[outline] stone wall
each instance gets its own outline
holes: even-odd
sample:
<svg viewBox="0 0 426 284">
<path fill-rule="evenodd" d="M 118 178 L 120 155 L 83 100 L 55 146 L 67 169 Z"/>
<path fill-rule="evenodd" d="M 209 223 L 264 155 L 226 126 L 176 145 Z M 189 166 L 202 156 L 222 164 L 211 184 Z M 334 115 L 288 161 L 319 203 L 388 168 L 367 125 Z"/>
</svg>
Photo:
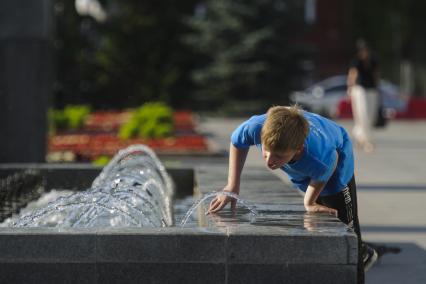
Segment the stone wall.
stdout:
<svg viewBox="0 0 426 284">
<path fill-rule="evenodd" d="M 32 228 L 0 228 L 0 283 L 96 283 L 283 283 L 356 283 L 357 242 L 356 235 L 334 217 L 316 214 L 312 215 L 306 213 L 303 208 L 301 195 L 281 182 L 276 176 L 264 169 L 245 168 L 240 196 L 254 204 L 259 215 L 250 221 L 243 221 L 248 212 L 242 206 L 238 207 L 236 217 L 227 209 L 217 216 L 206 216 L 205 227 L 127 228 L 80 229 Z M 196 193 L 207 193 L 221 188 L 226 180 L 227 166 L 223 165 L 197 167 L 195 171 Z M 187 180 L 193 177 L 192 169 L 169 169 L 172 178 Z M 66 174 L 65 170 L 55 175 L 50 174 L 52 178 Z M 72 175 L 85 170 L 81 168 L 72 170 Z M 5 167 L 0 167 L 0 174 Z"/>
</svg>

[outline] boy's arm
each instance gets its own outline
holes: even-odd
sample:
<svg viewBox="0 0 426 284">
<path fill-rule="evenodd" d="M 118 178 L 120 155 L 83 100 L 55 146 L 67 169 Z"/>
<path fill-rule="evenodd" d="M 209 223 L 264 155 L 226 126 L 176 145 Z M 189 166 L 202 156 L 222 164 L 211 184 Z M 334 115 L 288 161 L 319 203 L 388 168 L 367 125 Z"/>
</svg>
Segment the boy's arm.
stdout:
<svg viewBox="0 0 426 284">
<path fill-rule="evenodd" d="M 224 191 L 228 191 L 239 195 L 241 172 L 242 172 L 249 149 L 250 148 L 236 148 L 231 142 L 230 147 L 229 162 L 228 177 L 228 181 L 227 185 L 223 189 Z M 231 200 L 231 208 L 234 209 L 236 204 L 236 200 L 224 195 L 219 194 L 211 201 L 208 213 L 215 213 L 219 211 Z"/>
<path fill-rule="evenodd" d="M 308 186 L 304 199 L 304 205 L 307 211 L 310 212 L 318 212 L 316 213 L 323 212 L 338 216 L 337 215 L 337 210 L 332 208 L 327 207 L 316 203 L 316 201 L 321 192 L 324 188 L 326 184 L 325 182 L 318 182 L 312 181 Z"/>
<path fill-rule="evenodd" d="M 323 212 L 332 214 L 337 216 L 337 210 L 316 203 L 317 199 L 324 188 L 327 182 L 317 181 L 311 181 L 306 191 L 304 198 L 304 205 L 307 211 L 310 212 Z M 337 151 L 335 152 L 337 156 L 337 157 L 330 177 L 334 172 L 337 166 L 338 156 L 339 158 Z"/>
<path fill-rule="evenodd" d="M 231 142 L 230 147 L 229 165 L 228 174 L 228 183 L 226 189 L 234 193 L 239 194 L 240 180 L 242 171 L 248 154 L 249 148 L 236 148 Z"/>
</svg>

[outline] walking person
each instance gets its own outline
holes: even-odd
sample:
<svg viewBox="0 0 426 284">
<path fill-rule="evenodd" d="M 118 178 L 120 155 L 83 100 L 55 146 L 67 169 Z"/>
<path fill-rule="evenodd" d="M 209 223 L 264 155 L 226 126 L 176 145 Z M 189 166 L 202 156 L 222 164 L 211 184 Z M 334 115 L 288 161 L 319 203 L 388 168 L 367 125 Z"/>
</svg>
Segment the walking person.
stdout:
<svg viewBox="0 0 426 284">
<path fill-rule="evenodd" d="M 374 146 L 371 135 L 371 130 L 377 118 L 379 106 L 381 102 L 380 95 L 377 89 L 379 82 L 379 66 L 375 57 L 373 56 L 369 47 L 365 41 L 359 40 L 357 43 L 357 56 L 351 63 L 349 70 L 347 83 L 348 87 L 348 93 L 351 99 L 352 110 L 354 121 L 354 127 L 352 132 L 356 145 L 361 147 L 364 151 L 369 152 L 374 151 Z"/>
</svg>

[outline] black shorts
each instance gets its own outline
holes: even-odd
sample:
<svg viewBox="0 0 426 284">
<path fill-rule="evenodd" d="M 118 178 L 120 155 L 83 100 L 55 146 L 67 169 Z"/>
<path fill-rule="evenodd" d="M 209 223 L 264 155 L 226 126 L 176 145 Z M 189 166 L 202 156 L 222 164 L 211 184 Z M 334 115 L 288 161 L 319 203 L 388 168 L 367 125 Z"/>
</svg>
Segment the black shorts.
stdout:
<svg viewBox="0 0 426 284">
<path fill-rule="evenodd" d="M 319 196 L 316 203 L 338 210 L 338 217 L 343 223 L 347 224 L 349 228 L 353 229 L 356 234 L 358 238 L 358 268 L 357 266 L 358 274 L 358 278 L 357 283 L 364 283 L 364 273 L 363 256 L 365 249 L 366 244 L 362 242 L 361 234 L 358 216 L 356 189 L 355 177 L 353 176 L 347 186 L 340 192 L 336 194 L 329 196 Z"/>
</svg>

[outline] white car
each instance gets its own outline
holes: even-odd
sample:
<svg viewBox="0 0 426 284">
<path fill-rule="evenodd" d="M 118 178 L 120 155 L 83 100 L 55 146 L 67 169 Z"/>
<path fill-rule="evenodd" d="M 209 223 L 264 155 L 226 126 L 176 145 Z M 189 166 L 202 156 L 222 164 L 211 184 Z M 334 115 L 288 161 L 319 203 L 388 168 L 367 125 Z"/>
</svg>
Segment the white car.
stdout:
<svg viewBox="0 0 426 284">
<path fill-rule="evenodd" d="M 347 99 L 347 75 L 338 75 L 326 79 L 317 83 L 303 91 L 297 91 L 290 94 L 290 99 L 292 103 L 296 103 L 306 110 L 313 112 L 332 118 L 336 118 L 337 114 L 337 109 L 340 101 Z M 380 80 L 378 89 L 382 96 L 382 100 L 383 106 L 386 112 L 390 112 L 403 111 L 406 106 L 406 101 L 400 97 L 399 88 L 386 80 Z"/>
</svg>

